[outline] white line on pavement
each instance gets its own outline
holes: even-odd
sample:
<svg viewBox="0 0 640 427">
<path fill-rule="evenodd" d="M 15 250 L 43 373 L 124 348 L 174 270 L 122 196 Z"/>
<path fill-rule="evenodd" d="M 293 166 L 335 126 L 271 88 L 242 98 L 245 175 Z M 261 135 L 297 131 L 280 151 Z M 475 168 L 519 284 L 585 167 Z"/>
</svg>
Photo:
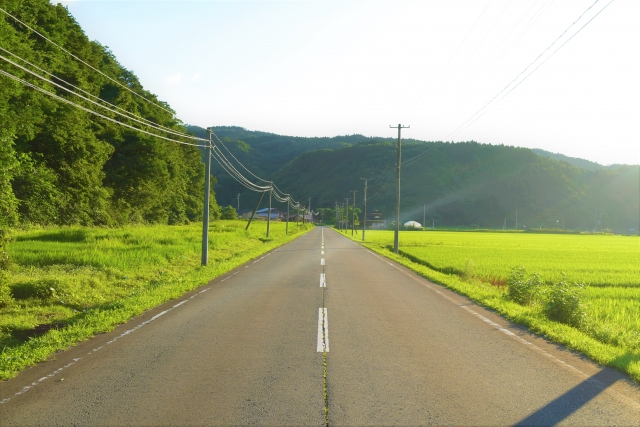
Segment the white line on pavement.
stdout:
<svg viewBox="0 0 640 427">
<path fill-rule="evenodd" d="M 390 263 L 397 270 L 431 290 L 439 294 L 444 298 L 490 325 L 506 335 L 531 349 L 537 353 L 551 360 L 555 363 L 574 373 L 589 382 L 604 386 L 601 382 L 593 379 L 588 375 L 579 369 L 560 359 L 551 354 L 527 340 L 476 312 L 476 311 L 464 305 L 428 284 L 424 282 L 424 279 L 417 277 L 402 269 L 398 266 Z M 614 390 L 607 388 L 605 391 L 619 400 L 637 409 L 640 409 L 640 404 Z M 376 253 L 370 252 L 370 253 L 381 260 L 386 260 Z"/>
<path fill-rule="evenodd" d="M 327 308 L 319 308 L 318 325 L 318 331 L 317 348 L 317 352 L 329 352 L 328 326 L 327 315 Z"/>
<path fill-rule="evenodd" d="M 321 258 L 321 265 L 323 265 L 324 267 L 325 263 L 325 259 L 323 258 Z"/>
<path fill-rule="evenodd" d="M 320 273 L 320 287 L 326 287 L 326 280 L 325 273 Z"/>
</svg>

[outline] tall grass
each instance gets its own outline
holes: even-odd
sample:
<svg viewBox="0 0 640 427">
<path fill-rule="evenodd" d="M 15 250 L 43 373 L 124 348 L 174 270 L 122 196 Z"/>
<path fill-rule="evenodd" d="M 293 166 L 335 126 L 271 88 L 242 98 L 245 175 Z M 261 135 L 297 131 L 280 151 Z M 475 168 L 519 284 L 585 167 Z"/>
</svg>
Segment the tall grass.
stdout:
<svg viewBox="0 0 640 427">
<path fill-rule="evenodd" d="M 130 226 L 116 229 L 77 227 L 15 231 L 9 249 L 12 264 L 9 276 L 10 303 L 0 307 L 0 379 L 9 378 L 28 365 L 44 359 L 53 352 L 98 333 L 110 330 L 117 325 L 146 310 L 193 289 L 251 259 L 278 246 L 311 228 L 289 224 L 289 236 L 285 235 L 285 223 L 271 223 L 271 239 L 264 239 L 265 226 L 262 222 L 253 223 L 249 231 L 245 231 L 246 221 L 216 221 L 209 226 L 209 267 L 200 266 L 202 224 L 179 226 Z"/>
</svg>

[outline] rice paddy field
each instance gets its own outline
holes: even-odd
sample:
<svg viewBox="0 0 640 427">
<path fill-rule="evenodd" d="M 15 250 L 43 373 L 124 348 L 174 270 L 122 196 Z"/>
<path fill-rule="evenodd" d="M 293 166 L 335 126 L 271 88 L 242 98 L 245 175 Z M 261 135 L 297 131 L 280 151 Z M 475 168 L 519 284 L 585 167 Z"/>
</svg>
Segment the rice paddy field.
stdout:
<svg viewBox="0 0 640 427">
<path fill-rule="evenodd" d="M 413 231 L 399 233 L 400 261 L 431 279 L 453 288 L 527 326 L 538 325 L 533 328 L 586 353 L 605 364 L 610 356 L 603 356 L 601 349 L 590 352 L 589 346 L 596 347 L 599 342 L 619 349 L 625 362 L 616 366 L 640 382 L 640 238 L 636 236 L 551 234 L 484 232 Z M 508 301 L 506 289 L 507 280 L 513 268 L 524 266 L 528 273 L 538 273 L 543 282 L 550 286 L 563 280 L 584 285 L 581 295 L 589 322 L 578 331 L 591 339 L 592 344 L 572 345 L 578 338 L 570 338 L 565 325 L 560 326 L 543 319 L 540 307 L 522 307 Z M 365 246 L 393 258 L 393 231 L 381 231 L 367 230 Z"/>
<path fill-rule="evenodd" d="M 0 380 L 9 378 L 28 365 L 44 360 L 54 352 L 99 333 L 107 331 L 148 309 L 180 296 L 247 261 L 276 247 L 309 230 L 313 226 L 289 224 L 289 235 L 285 234 L 286 223 L 272 222 L 269 239 L 265 237 L 266 222 L 253 222 L 249 230 L 245 231 L 246 221 L 214 221 L 209 226 L 209 266 L 201 266 L 201 247 L 202 223 L 180 226 L 131 226 L 114 229 L 94 227 L 69 227 L 22 230 L 13 230 L 8 251 L 12 261 L 8 278 L 0 295 Z"/>
</svg>

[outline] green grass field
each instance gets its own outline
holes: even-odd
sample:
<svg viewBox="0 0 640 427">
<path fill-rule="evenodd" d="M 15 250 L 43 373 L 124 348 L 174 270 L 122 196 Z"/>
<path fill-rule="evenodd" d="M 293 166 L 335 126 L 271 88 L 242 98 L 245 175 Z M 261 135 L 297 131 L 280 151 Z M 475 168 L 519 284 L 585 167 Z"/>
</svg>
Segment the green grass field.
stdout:
<svg viewBox="0 0 640 427">
<path fill-rule="evenodd" d="M 412 268 L 428 278 L 469 296 L 484 305 L 494 309 L 509 318 L 570 347 L 581 351 L 598 361 L 619 368 L 640 382 L 640 238 L 634 236 L 542 234 L 486 232 L 400 232 L 400 257 L 393 254 L 393 231 L 371 231 L 366 232 L 365 245 Z M 524 265 L 528 273 L 537 272 L 545 283 L 550 286 L 563 280 L 586 285 L 581 293 L 588 322 L 577 329 L 551 321 L 544 316 L 541 305 L 521 306 L 508 300 L 506 284 L 512 268 Z"/>
<path fill-rule="evenodd" d="M 26 366 L 45 359 L 54 352 L 99 333 L 107 331 L 150 308 L 188 292 L 237 266 L 290 240 L 312 228 L 289 224 L 289 236 L 285 235 L 285 223 L 271 223 L 270 239 L 265 238 L 266 222 L 253 222 L 249 230 L 245 232 L 246 221 L 217 221 L 211 223 L 209 238 L 209 266 L 201 267 L 201 224 L 181 226 L 133 226 L 115 229 L 78 227 L 39 229 L 13 232 L 9 253 L 12 260 L 8 285 L 13 299 L 7 304 L 0 304 L 0 379 L 10 378 Z"/>
</svg>

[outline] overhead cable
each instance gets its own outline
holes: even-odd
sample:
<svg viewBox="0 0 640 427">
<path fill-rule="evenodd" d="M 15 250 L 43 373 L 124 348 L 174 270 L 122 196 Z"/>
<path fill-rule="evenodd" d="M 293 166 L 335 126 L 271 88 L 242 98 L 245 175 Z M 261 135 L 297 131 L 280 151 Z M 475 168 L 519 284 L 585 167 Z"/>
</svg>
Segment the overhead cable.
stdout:
<svg viewBox="0 0 640 427">
<path fill-rule="evenodd" d="M 104 119 L 139 132 L 165 140 L 185 145 L 200 147 L 206 147 L 203 145 L 190 143 L 169 138 L 132 126 L 109 117 L 85 107 L 59 96 L 31 83 L 3 70 L 0 70 L 0 74 L 4 75 L 10 78 L 49 96 L 60 101 L 76 107 L 77 108 L 95 115 Z"/>
<path fill-rule="evenodd" d="M 134 121 L 143 125 L 150 127 L 159 131 L 171 134 L 189 139 L 203 141 L 209 141 L 205 139 L 198 138 L 161 126 L 155 124 L 145 119 L 141 120 L 134 116 L 133 117 L 129 115 L 131 113 L 125 114 L 103 105 L 98 102 L 79 94 L 68 88 L 58 83 L 38 74 L 31 70 L 18 64 L 2 55 L 0 55 L 0 59 L 42 80 L 55 86 L 110 112 Z M 56 77 L 59 80 L 67 84 L 69 83 Z M 6 50 L 0 47 L 1 50 Z"/>
<path fill-rule="evenodd" d="M 130 112 L 125 109 L 102 99 L 98 96 L 94 95 L 87 91 L 55 75 L 0 46 L 0 50 L 27 64 L 41 72 L 62 82 L 66 85 L 72 87 L 77 90 L 96 100 L 122 112 L 124 114 L 129 118 L 138 122 L 142 121 L 148 126 L 184 137 L 189 139 L 203 141 L 209 141 L 206 139 L 200 138 L 182 133 L 156 123 Z M 0 56 L 3 60 L 26 71 L 47 82 L 55 85 L 79 97 L 85 98 L 64 86 L 61 86 L 52 81 L 5 58 Z M 110 109 L 101 104 L 97 104 L 103 108 Z M 96 103 L 96 102 L 89 100 L 89 102 Z M 117 112 L 112 110 L 116 114 L 120 114 Z"/>
<path fill-rule="evenodd" d="M 212 134 L 223 147 L 233 158 L 238 164 L 250 174 L 256 178 L 264 182 L 271 182 L 260 177 L 259 177 L 253 173 L 242 164 L 224 144 L 220 138 L 211 130 Z"/>
<path fill-rule="evenodd" d="M 148 102 L 152 105 L 169 113 L 173 116 L 176 113 L 148 99 L 116 80 L 94 67 L 56 43 L 44 35 L 28 25 L 2 8 L 0 8 L 0 11 L 4 13 L 33 32 L 69 55 L 83 64 L 92 69 L 131 93 Z"/>
<path fill-rule="evenodd" d="M 554 46 L 557 41 L 561 38 L 600 0 L 597 0 L 588 8 L 559 36 L 532 62 L 490 100 L 481 108 L 477 111 L 461 125 L 456 129 L 445 137 L 446 139 L 462 130 L 463 130 L 477 120 L 476 116 L 488 107 L 496 99 L 504 92 L 511 87 L 514 82 L 516 81 L 549 50 Z M 530 75 L 559 50 L 605 9 L 607 7 L 615 0 L 612 0 L 606 5 L 564 43 L 552 53 L 530 73 L 507 93 L 509 93 Z"/>
</svg>

